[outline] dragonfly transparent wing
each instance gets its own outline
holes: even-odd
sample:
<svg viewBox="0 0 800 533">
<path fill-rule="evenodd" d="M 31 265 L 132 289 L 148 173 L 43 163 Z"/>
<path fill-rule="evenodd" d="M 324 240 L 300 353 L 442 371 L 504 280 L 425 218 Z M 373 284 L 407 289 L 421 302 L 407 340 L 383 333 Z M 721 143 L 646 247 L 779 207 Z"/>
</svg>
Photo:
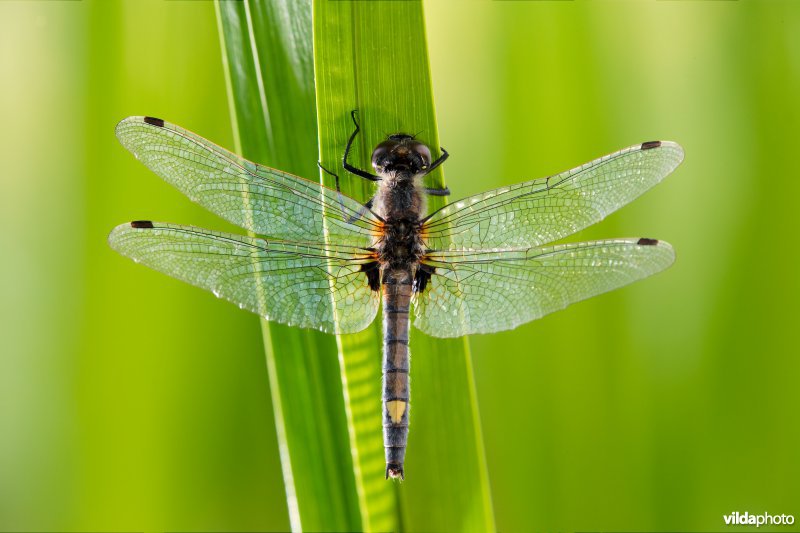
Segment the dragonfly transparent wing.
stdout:
<svg viewBox="0 0 800 533">
<path fill-rule="evenodd" d="M 570 304 L 615 289 L 663 270 L 674 262 L 674 253 L 670 244 L 650 239 L 623 239 L 576 243 L 525 249 L 485 251 L 447 251 L 430 253 L 423 262 L 435 268 L 426 290 L 415 300 L 414 325 L 423 332 L 436 337 L 450 337 L 507 330 L 566 307 Z"/>
<path fill-rule="evenodd" d="M 561 239 L 593 224 L 635 199 L 659 182 L 676 168 L 683 158 L 683 150 L 678 144 L 666 141 L 655 141 L 627 148 L 560 174 L 486 192 L 452 203 L 433 213 L 425 221 L 426 242 L 429 248 L 439 250 L 508 248 L 539 246 Z"/>
<path fill-rule="evenodd" d="M 302 242 L 319 242 L 326 233 L 334 243 L 353 246 L 369 246 L 377 223 L 373 214 L 356 201 L 318 183 L 248 161 L 184 129 L 159 119 L 148 117 L 128 117 L 117 125 L 116 134 L 122 144 L 150 169 L 191 199 L 230 222 L 259 234 L 278 239 Z"/>
<path fill-rule="evenodd" d="M 349 333 L 362 330 L 370 324 L 376 315 L 380 294 L 369 289 L 366 276 L 361 270 L 361 264 L 367 262 L 364 250 L 345 246 L 312 245 L 269 241 L 185 226 L 142 221 L 120 225 L 110 233 L 109 242 L 113 249 L 151 268 L 212 292 L 216 295 L 271 320 L 294 326 L 318 329 L 328 333 Z"/>
</svg>

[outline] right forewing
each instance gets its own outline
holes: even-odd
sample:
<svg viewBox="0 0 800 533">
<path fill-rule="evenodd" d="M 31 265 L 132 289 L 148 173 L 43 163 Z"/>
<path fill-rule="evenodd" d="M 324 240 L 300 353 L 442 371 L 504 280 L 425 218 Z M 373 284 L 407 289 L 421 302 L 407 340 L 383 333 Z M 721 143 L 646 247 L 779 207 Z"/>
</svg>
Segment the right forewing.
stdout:
<svg viewBox="0 0 800 533">
<path fill-rule="evenodd" d="M 428 217 L 424 225 L 425 238 L 428 248 L 438 250 L 511 248 L 537 246 L 550 243 L 572 234 L 593 224 L 635 199 L 659 182 L 677 167 L 683 158 L 683 150 L 675 142 L 661 141 L 633 146 L 556 175 L 490 191 L 448 204 Z"/>
</svg>

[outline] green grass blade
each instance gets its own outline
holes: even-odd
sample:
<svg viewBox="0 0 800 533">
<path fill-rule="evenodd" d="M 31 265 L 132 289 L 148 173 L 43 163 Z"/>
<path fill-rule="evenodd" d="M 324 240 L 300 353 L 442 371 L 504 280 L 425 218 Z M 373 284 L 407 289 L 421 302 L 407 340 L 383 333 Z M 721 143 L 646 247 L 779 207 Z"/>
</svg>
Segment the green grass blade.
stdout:
<svg viewBox="0 0 800 533">
<path fill-rule="evenodd" d="M 283 1 L 217 2 L 221 40 L 238 152 L 253 160 L 312 179 L 317 175 L 317 132 L 311 42 L 311 2 Z M 359 530 L 362 526 L 350 453 L 350 442 L 345 414 L 336 339 L 331 336 L 261 321 L 291 525 L 293 530 Z"/>
<path fill-rule="evenodd" d="M 494 522 L 467 342 L 463 339 L 447 340 L 428 338 L 416 330 L 412 332 L 412 409 L 405 482 L 397 485 L 384 481 L 383 447 L 380 432 L 380 330 L 377 324 L 361 334 L 341 337 L 348 420 L 354 447 L 353 455 L 359 499 L 366 529 L 476 531 L 493 531 Z M 314 45 L 320 154 L 322 163 L 329 169 L 340 168 L 342 150 L 353 128 L 349 111 L 358 108 L 363 130 L 355 145 L 351 162 L 368 170 L 372 147 L 387 134 L 400 131 L 416 133 L 430 145 L 436 158 L 438 143 L 421 2 L 336 2 L 314 0 Z M 342 175 L 344 192 L 366 202 L 373 188 L 362 180 Z M 441 170 L 430 176 L 430 185 L 443 185 Z M 431 209 L 441 204 L 439 199 L 430 198 Z M 390 499 L 387 490 L 397 491 L 396 500 Z"/>
</svg>

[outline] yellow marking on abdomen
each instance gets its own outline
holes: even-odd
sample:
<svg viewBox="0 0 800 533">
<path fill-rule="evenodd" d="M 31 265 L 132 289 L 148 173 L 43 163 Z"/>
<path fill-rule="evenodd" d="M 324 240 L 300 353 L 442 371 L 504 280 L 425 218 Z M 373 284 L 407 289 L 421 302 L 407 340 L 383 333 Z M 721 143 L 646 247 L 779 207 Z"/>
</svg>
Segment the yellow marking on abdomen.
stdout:
<svg viewBox="0 0 800 533">
<path fill-rule="evenodd" d="M 397 424 L 401 421 L 406 409 L 407 402 L 400 400 L 395 400 L 387 402 L 387 408 L 389 412 L 391 420 L 393 424 Z"/>
</svg>

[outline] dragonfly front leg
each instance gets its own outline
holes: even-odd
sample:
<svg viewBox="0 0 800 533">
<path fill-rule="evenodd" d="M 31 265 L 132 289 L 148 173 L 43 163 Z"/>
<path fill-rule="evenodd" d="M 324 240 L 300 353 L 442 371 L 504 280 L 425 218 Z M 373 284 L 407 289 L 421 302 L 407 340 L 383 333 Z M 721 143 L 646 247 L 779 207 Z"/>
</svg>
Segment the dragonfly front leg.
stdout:
<svg viewBox="0 0 800 533">
<path fill-rule="evenodd" d="M 430 167 L 426 170 L 425 175 L 430 173 L 447 160 L 449 153 L 442 147 L 440 147 L 442 154 L 437 160 L 432 163 Z M 449 196 L 450 192 L 449 188 L 445 187 L 443 188 L 425 188 L 426 194 L 433 196 Z"/>
<path fill-rule="evenodd" d="M 430 167 L 426 170 L 425 174 L 428 174 L 437 168 L 447 160 L 450 154 L 442 147 L 440 147 L 442 154 L 439 158 L 432 163 Z"/>
<path fill-rule="evenodd" d="M 353 174 L 362 178 L 372 181 L 380 181 L 379 177 L 350 165 L 347 160 L 353 143 L 355 138 L 360 131 L 360 127 L 357 121 L 356 116 L 357 110 L 351 110 L 351 117 L 356 128 L 350 137 L 346 146 L 342 161 L 344 169 Z"/>
</svg>

